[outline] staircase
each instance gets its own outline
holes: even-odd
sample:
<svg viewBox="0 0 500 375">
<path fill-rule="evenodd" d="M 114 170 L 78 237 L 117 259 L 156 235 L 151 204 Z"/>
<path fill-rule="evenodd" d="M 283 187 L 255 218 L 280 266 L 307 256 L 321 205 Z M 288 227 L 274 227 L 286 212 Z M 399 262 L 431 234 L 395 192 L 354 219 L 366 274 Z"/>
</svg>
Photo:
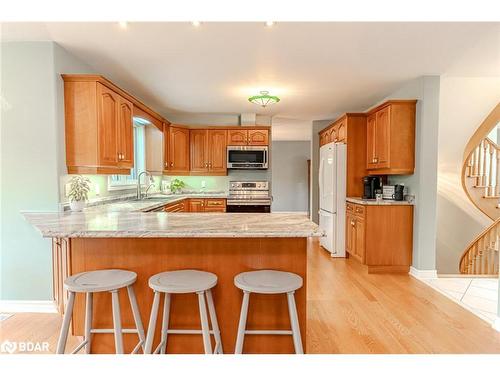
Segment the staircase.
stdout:
<svg viewBox="0 0 500 375">
<path fill-rule="evenodd" d="M 500 104 L 498 104 L 479 127 L 471 138 L 465 149 L 462 176 L 462 184 L 465 192 L 473 204 L 482 212 L 492 220 L 492 224 L 485 229 L 479 236 L 470 243 L 461 256 L 459 267 L 460 273 L 472 275 L 489 275 L 498 277 L 499 271 L 500 209 L 500 146 L 487 136 L 500 127 Z"/>
</svg>

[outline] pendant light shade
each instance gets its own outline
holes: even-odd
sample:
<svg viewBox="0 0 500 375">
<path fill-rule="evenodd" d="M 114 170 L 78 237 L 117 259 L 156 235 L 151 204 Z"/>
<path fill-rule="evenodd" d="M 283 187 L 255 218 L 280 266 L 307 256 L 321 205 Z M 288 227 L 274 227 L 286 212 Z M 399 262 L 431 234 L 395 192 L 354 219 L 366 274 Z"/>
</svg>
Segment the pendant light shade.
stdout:
<svg viewBox="0 0 500 375">
<path fill-rule="evenodd" d="M 258 105 L 265 107 L 268 105 L 276 103 L 280 101 L 280 98 L 276 96 L 271 96 L 268 91 L 260 91 L 260 95 L 253 96 L 247 99 L 251 102 Z"/>
</svg>

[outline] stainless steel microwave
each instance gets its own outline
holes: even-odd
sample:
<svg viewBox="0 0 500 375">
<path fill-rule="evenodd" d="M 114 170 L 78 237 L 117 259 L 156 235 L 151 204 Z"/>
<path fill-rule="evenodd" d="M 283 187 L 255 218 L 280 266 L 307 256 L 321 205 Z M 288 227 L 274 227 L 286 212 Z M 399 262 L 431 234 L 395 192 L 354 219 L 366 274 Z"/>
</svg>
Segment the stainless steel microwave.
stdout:
<svg viewBox="0 0 500 375">
<path fill-rule="evenodd" d="M 227 146 L 227 169 L 268 169 L 268 146 Z"/>
</svg>

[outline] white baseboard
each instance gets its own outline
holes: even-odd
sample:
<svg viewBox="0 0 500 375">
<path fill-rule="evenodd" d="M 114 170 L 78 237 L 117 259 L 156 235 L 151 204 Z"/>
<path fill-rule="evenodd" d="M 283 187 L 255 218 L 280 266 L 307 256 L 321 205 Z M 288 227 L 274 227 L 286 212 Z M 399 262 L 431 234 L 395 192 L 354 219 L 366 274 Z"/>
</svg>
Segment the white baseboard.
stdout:
<svg viewBox="0 0 500 375">
<path fill-rule="evenodd" d="M 492 325 L 493 329 L 494 329 L 499 332 L 500 332 L 500 318 L 498 315 Z"/>
<path fill-rule="evenodd" d="M 0 312 L 7 313 L 19 313 L 23 312 L 44 313 L 57 313 L 57 309 L 54 301 L 38 300 L 0 300 Z"/>
<path fill-rule="evenodd" d="M 437 270 L 420 270 L 412 266 L 410 268 L 409 274 L 414 277 L 421 280 L 426 279 L 436 279 L 437 277 Z"/>
</svg>

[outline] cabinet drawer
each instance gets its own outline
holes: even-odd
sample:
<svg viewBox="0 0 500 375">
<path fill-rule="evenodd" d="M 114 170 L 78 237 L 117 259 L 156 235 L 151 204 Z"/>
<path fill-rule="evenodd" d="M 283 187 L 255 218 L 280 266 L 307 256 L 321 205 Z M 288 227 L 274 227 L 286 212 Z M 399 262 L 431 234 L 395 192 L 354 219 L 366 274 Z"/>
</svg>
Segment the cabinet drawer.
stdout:
<svg viewBox="0 0 500 375">
<path fill-rule="evenodd" d="M 346 211 L 349 212 L 354 212 L 354 209 L 355 205 L 351 203 L 347 202 L 346 205 Z"/>
<path fill-rule="evenodd" d="M 163 210 L 166 212 L 184 212 L 185 210 L 185 201 L 179 201 L 181 202 L 177 202 L 165 205 Z"/>
<path fill-rule="evenodd" d="M 226 205 L 226 200 L 224 199 L 206 199 L 206 207 L 216 208 L 219 207 L 225 207 Z"/>
</svg>

